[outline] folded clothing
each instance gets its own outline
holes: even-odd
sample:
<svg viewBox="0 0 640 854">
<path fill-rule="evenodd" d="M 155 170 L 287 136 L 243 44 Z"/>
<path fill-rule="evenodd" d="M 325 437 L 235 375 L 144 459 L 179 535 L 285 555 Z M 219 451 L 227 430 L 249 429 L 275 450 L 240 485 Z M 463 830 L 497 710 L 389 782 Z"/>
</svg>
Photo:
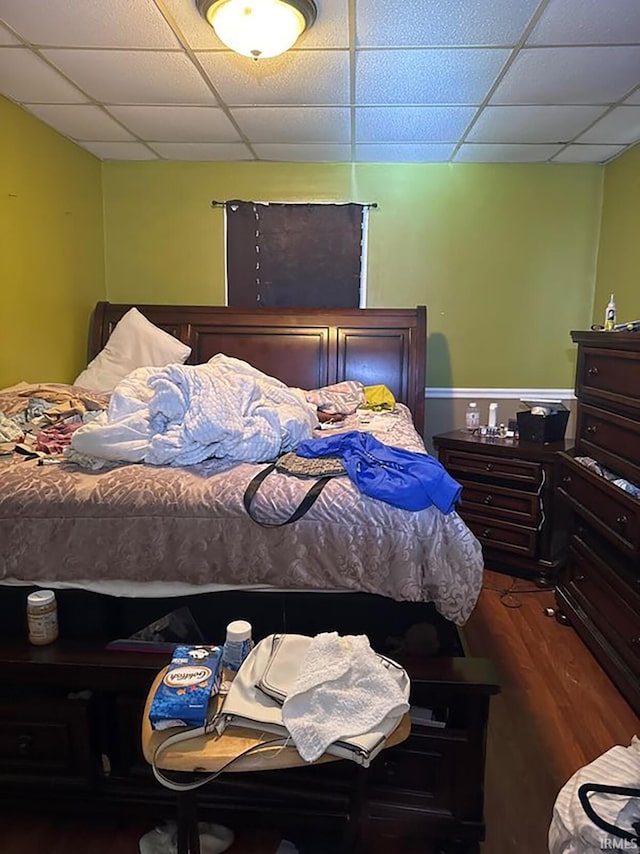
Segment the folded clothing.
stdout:
<svg viewBox="0 0 640 854">
<path fill-rule="evenodd" d="M 311 640 L 292 689 L 287 695 L 282 708 L 283 720 L 303 760 L 311 762 L 319 758 L 331 744 L 342 739 L 373 731 L 388 717 L 399 719 L 410 708 L 399 685 L 390 675 L 381 660 L 373 651 L 366 636 L 339 636 L 336 632 L 319 634 Z"/>
</svg>

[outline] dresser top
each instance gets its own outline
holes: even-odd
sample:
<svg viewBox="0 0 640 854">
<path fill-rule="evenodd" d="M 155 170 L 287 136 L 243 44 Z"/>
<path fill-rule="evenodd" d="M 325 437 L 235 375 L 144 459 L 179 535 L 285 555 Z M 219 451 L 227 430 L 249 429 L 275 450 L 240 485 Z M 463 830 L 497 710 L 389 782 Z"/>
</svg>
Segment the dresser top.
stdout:
<svg viewBox="0 0 640 854">
<path fill-rule="evenodd" d="M 581 344 L 591 347 L 599 347 L 611 349 L 633 350 L 640 351 L 640 332 L 614 332 L 592 331 L 571 331 L 570 335 L 574 343 Z"/>
</svg>

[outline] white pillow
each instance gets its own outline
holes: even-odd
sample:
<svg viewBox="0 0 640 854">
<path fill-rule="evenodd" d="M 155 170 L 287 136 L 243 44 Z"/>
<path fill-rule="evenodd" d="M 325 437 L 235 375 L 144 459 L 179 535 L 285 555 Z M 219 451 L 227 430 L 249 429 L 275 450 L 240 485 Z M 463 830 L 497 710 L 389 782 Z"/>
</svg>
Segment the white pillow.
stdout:
<svg viewBox="0 0 640 854">
<path fill-rule="evenodd" d="M 151 323 L 136 308 L 132 308 L 119 320 L 102 351 L 95 357 L 76 379 L 74 384 L 93 391 L 111 392 L 118 383 L 133 370 L 140 367 L 161 367 L 173 363 L 184 363 L 191 352 L 190 348 L 168 333 Z"/>
</svg>

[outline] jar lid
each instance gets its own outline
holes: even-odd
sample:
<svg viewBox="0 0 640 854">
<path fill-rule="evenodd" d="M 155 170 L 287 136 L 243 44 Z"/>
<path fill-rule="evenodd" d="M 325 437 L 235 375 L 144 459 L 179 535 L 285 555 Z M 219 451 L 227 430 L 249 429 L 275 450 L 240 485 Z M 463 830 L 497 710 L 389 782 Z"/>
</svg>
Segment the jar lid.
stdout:
<svg viewBox="0 0 640 854">
<path fill-rule="evenodd" d="M 252 634 L 252 626 L 248 621 L 242 620 L 237 620 L 228 624 L 226 637 L 228 641 L 242 641 L 250 639 Z"/>
<path fill-rule="evenodd" d="M 35 606 L 44 606 L 50 604 L 55 601 L 55 593 L 51 590 L 40 590 L 30 594 L 27 598 L 28 604 Z"/>
</svg>

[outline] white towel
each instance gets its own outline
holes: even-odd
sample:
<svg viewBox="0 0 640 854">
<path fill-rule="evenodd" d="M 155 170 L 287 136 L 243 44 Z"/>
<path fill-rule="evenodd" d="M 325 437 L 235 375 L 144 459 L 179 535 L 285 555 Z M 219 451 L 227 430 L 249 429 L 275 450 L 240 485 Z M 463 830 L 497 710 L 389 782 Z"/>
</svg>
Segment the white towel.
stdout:
<svg viewBox="0 0 640 854">
<path fill-rule="evenodd" d="M 312 639 L 293 686 L 283 705 L 283 720 L 302 758 L 310 762 L 319 758 L 333 742 L 347 737 L 360 735 L 375 729 L 387 716 L 398 718 L 408 710 L 409 706 L 399 686 L 373 651 L 366 636 L 340 636 L 335 632 L 319 634 Z"/>
</svg>

